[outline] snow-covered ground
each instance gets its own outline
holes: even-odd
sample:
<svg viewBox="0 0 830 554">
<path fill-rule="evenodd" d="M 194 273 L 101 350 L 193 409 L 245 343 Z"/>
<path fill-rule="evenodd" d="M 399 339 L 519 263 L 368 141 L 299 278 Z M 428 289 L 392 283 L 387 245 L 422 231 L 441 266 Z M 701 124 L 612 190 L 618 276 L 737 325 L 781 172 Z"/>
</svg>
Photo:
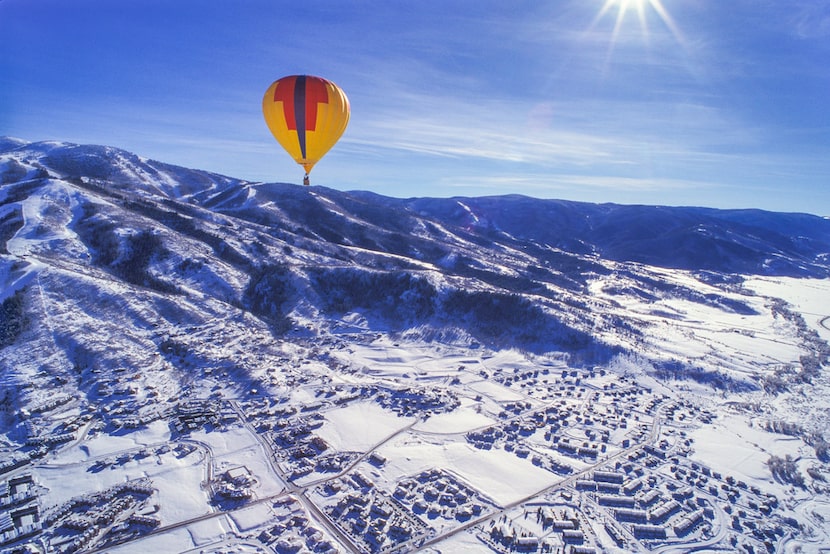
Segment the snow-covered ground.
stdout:
<svg viewBox="0 0 830 554">
<path fill-rule="evenodd" d="M 155 168 L 148 161 L 106 149 L 120 182 L 106 194 L 94 193 L 100 182 L 63 179 L 50 168 L 31 194 L 0 192 L 5 252 L 0 260 L 0 303 L 20 293 L 27 326 L 3 350 L 0 398 L 5 404 L 1 459 L 18 463 L 1 474 L 5 490 L 32 483 L 26 506 L 38 506 L 46 535 L 64 543 L 81 535 L 88 518 L 106 520 L 108 505 L 118 505 L 113 542 L 105 551 L 209 552 L 425 550 L 430 552 L 505 551 L 522 539 L 564 549 L 566 535 L 542 523 L 544 506 L 573 520 L 585 546 L 606 550 L 756 549 L 796 552 L 830 548 L 830 464 L 819 453 L 830 432 L 830 383 L 824 358 L 830 335 L 830 279 L 730 275 L 727 284 L 686 271 L 583 257 L 581 263 L 602 265 L 561 288 L 552 281 L 535 282 L 523 272 L 538 261 L 511 239 L 492 247 L 446 222 L 418 219 L 418 238 L 440 242 L 445 253 L 432 264 L 410 243 L 394 254 L 371 249 L 388 235 L 348 235 L 352 227 L 369 234 L 370 225 L 321 191 L 314 193 L 320 217 L 339 216 L 332 228 L 313 231 L 285 218 L 292 208 L 267 187 L 224 188 L 218 175 L 183 182 L 172 168 Z M 341 314 L 326 313 L 308 269 L 325 271 L 333 267 L 362 270 L 364 275 L 406 269 L 434 286 L 438 298 L 452 290 L 507 293 L 491 283 L 516 277 L 532 301 L 591 339 L 600 355 L 517 346 L 495 349 L 474 337 L 463 316 L 448 322 L 438 312 L 406 329 L 358 305 Z M 142 269 L 167 286 L 116 273 L 117 262 L 130 255 L 125 238 L 148 228 L 165 246 Z M 251 221 L 202 208 L 196 196 L 227 201 L 242 197 L 236 209 L 270 209 Z M 112 260 L 97 263 L 103 243 L 82 235 L 91 218 L 117 243 Z M 287 284 L 273 275 L 252 286 L 252 273 L 265 261 L 289 268 Z M 666 538 L 643 538 L 626 517 L 661 525 Z M 663 517 L 618 512 L 616 501 L 648 513 L 666 505 L 675 512 Z M 456 202 L 476 228 L 485 225 L 471 202 Z M 19 153 L 15 161 L 35 180 L 35 163 Z M 614 545 L 605 523 L 620 531 L 625 547 Z M 33 514 L 17 515 L 14 526 L 22 529 Z M 534 243 L 535 252 L 566 254 Z M 318 238 L 326 230 L 345 244 Z M 642 499 L 652 489 L 661 499 Z"/>
<path fill-rule="evenodd" d="M 312 431 L 326 443 L 328 452 L 375 454 L 384 462 L 380 466 L 354 459 L 352 469 L 372 478 L 390 495 L 397 484 L 439 467 L 498 508 L 540 499 L 549 491 L 560 490 L 567 478 L 545 469 L 530 455 L 519 456 L 501 446 L 482 450 L 467 441 L 467 435 L 505 426 L 508 421 L 556 407 L 580 414 L 590 405 L 597 421 L 622 407 L 611 397 L 588 401 L 624 384 L 623 389 L 650 390 L 664 397 L 705 407 L 713 417 L 707 423 L 689 419 L 680 428 L 691 444 L 687 459 L 780 499 L 783 514 L 813 526 L 812 537 L 793 538 L 786 548 L 812 547 L 825 540 L 816 527 L 827 510 L 827 496 L 776 479 L 768 464 L 771 457 L 792 458 L 802 476 L 823 466 L 805 439 L 768 430 L 768 423 L 777 417 L 799 421 L 799 409 L 826 410 L 826 397 L 802 399 L 790 391 L 769 402 L 759 390 L 713 393 L 706 384 L 680 380 L 655 380 L 651 363 L 645 358 L 621 358 L 595 372 L 575 371 L 558 358 L 540 358 L 515 351 L 466 350 L 427 342 L 404 343 L 367 334 L 367 340 L 351 340 L 348 349 L 336 349 L 337 363 L 360 370 L 340 375 L 334 382 L 401 388 L 408 384 L 452 392 L 458 403 L 453 407 L 427 416 L 401 415 L 377 402 L 372 396 L 317 407 L 323 422 Z M 101 491 L 125 481 L 148 477 L 157 491 L 152 500 L 160 506 L 154 515 L 169 532 L 143 539 L 140 547 L 166 552 L 239 550 L 255 552 L 261 543 L 246 544 L 244 539 L 279 520 L 266 503 L 259 502 L 224 513 L 214 503 L 211 483 L 240 467 L 252 477 L 253 499 L 282 499 L 287 493 L 285 472 L 291 461 L 275 462 L 272 443 L 239 422 L 224 428 L 200 429 L 176 440 L 166 420 L 157 420 L 132 432 L 110 435 L 98 433 L 60 449 L 31 468 L 44 492 L 40 501 L 48 507 L 64 504 L 82 492 Z M 796 363 L 802 347 L 790 321 L 769 315 L 767 297 L 785 298 L 815 332 L 824 333 L 823 314 L 829 312 L 830 282 L 765 278 L 749 280 L 743 285 L 758 294 L 752 301 L 757 315 L 740 315 L 674 297 L 661 301 L 661 309 L 684 314 L 680 323 L 668 318 L 656 318 L 644 346 L 656 350 L 674 345 L 667 354 L 697 359 L 702 369 L 762 370 L 774 363 Z M 524 445 L 587 476 L 592 465 L 550 449 L 550 441 L 535 431 L 524 439 Z M 645 434 L 656 422 L 644 415 L 627 418 L 628 426 L 612 432 L 608 455 L 623 453 L 622 441 Z M 491 548 L 470 532 L 453 534 L 429 548 L 434 552 L 487 551 Z M 301 367 L 309 376 L 327 373 L 326 364 L 315 362 L 306 348 L 292 348 L 282 346 L 283 365 Z M 280 408 L 312 406 L 320 402 L 319 386 L 295 387 Z M 559 435 L 579 444 L 592 442 L 589 428 L 573 424 Z M 314 473 L 298 483 L 324 483 L 340 474 Z M 644 316 L 656 307 L 632 303 L 625 309 Z M 146 386 L 160 387 L 150 372 L 142 377 Z M 662 435 L 678 446 L 676 434 L 665 429 Z M 827 390 L 824 376 L 812 385 L 818 390 Z M 130 552 L 129 543 L 111 551 Z M 516 407 L 505 421 L 504 408 Z M 304 512 L 310 522 L 320 516 Z"/>
</svg>

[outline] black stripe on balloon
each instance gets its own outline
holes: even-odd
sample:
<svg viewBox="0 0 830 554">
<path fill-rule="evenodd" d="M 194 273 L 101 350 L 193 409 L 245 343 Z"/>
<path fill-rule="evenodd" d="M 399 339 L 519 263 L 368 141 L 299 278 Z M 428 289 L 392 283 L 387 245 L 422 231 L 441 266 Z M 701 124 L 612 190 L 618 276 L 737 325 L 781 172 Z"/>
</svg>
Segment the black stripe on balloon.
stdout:
<svg viewBox="0 0 830 554">
<path fill-rule="evenodd" d="M 294 95 L 294 107 L 295 125 L 297 130 L 299 143 L 303 160 L 306 158 L 306 76 L 298 76 L 295 82 Z"/>
</svg>

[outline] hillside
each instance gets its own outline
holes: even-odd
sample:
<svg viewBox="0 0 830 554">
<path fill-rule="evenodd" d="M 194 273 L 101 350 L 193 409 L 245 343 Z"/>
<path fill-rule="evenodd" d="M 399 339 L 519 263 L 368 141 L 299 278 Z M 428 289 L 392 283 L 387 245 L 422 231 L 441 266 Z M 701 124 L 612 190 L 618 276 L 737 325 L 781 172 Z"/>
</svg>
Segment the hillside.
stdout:
<svg viewBox="0 0 830 554">
<path fill-rule="evenodd" d="M 745 210 L 592 204 L 516 196 L 396 199 L 371 193 L 273 183 L 255 183 L 147 159 L 115 148 L 1 138 L 0 143 L 0 369 L 2 450 L 17 474 L 27 468 L 48 491 L 40 504 L 59 505 L 84 492 L 58 483 L 53 468 L 95 464 L 112 461 L 120 451 L 177 441 L 200 449 L 208 476 L 243 464 L 259 481 L 255 498 L 284 501 L 316 523 L 334 550 L 416 549 L 415 544 L 465 544 L 467 534 L 478 548 L 500 551 L 487 524 L 573 485 L 557 475 L 589 475 L 633 454 L 633 446 L 656 448 L 713 472 L 722 463 L 758 488 L 755 511 L 770 494 L 782 503 L 774 521 L 787 529 L 745 544 L 819 545 L 829 537 L 813 527 L 828 500 L 830 418 L 827 411 L 830 298 L 830 220 L 810 215 Z M 384 540 L 349 531 L 338 517 L 340 495 L 319 492 L 352 470 L 379 467 L 389 495 L 430 468 L 448 472 L 477 502 L 482 515 L 426 517 L 411 503 L 402 523 L 378 531 Z M 741 533 L 720 524 L 723 497 L 702 484 L 697 509 L 682 507 L 662 521 L 670 535 L 652 543 L 629 521 L 616 519 L 624 544 L 646 549 L 689 539 L 724 546 Z M 162 530 L 227 512 L 236 535 L 281 519 L 195 487 L 191 504 L 155 515 Z M 166 495 L 164 478 L 135 461 L 82 474 L 91 491 L 143 474 L 153 476 L 149 498 Z M 595 455 L 557 449 L 541 426 L 555 410 L 580 415 L 571 428 L 608 425 L 608 433 L 581 430 L 568 440 Z M 302 440 L 275 432 L 275 420 L 295 421 L 320 421 L 319 441 L 302 456 L 287 455 Z M 745 436 L 751 469 L 730 466 L 708 444 L 716 434 Z M 628 426 L 644 426 L 637 438 L 608 423 L 615 406 L 637 401 L 609 396 L 614 387 L 640 392 L 643 403 L 629 405 Z M 511 487 L 495 485 L 492 476 L 520 459 L 528 477 Z M 339 471 L 303 473 L 307 459 L 342 452 Z M 413 444 L 442 446 L 443 465 L 431 466 Z M 585 525 L 585 544 L 613 546 L 615 538 Z M 682 412 L 690 419 L 660 434 L 661 417 Z M 210 415 L 188 435 L 189 410 Z M 531 420 L 540 428 L 515 429 L 516 440 L 494 439 Z M 89 538 L 101 548 L 133 539 Z M 40 525 L 55 545 L 65 536 Z M 451 427 L 444 442 L 425 438 Z M 169 467 L 168 452 L 156 454 L 159 466 Z M 603 513 L 599 492 L 587 500 Z M 605 415 L 585 415 L 594 401 Z M 463 463 L 479 447 L 482 459 Z M 493 473 L 470 467 L 491 464 Z M 354 426 L 369 429 L 356 438 Z"/>
</svg>

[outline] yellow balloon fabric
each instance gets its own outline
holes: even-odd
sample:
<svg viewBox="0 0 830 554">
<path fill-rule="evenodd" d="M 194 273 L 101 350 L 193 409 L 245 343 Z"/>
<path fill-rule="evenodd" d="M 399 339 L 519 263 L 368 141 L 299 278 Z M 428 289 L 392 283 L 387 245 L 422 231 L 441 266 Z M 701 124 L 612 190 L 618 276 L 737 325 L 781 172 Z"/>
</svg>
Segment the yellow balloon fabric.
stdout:
<svg viewBox="0 0 830 554">
<path fill-rule="evenodd" d="M 344 133 L 350 117 L 350 104 L 345 94 L 335 83 L 319 77 L 304 75 L 282 77 L 270 85 L 263 98 L 263 112 L 266 123 L 274 137 L 296 162 L 305 168 L 307 174 L 313 167 L 331 148 Z"/>
</svg>

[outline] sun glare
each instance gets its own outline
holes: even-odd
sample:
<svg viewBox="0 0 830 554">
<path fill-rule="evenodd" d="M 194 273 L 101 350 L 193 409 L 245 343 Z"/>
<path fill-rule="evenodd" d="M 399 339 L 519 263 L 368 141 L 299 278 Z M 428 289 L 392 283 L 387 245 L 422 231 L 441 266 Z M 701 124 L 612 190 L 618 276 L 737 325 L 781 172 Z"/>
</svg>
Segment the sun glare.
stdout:
<svg viewBox="0 0 830 554">
<path fill-rule="evenodd" d="M 610 12 L 612 13 L 616 10 L 616 20 L 612 34 L 610 48 L 614 47 L 619 38 L 622 27 L 630 12 L 636 13 L 644 38 L 648 41 L 650 37 L 650 33 L 648 25 L 648 12 L 653 11 L 672 33 L 677 41 L 682 44 L 680 32 L 669 13 L 663 4 L 663 0 L 606 0 L 592 23 L 591 29 Z"/>
</svg>

